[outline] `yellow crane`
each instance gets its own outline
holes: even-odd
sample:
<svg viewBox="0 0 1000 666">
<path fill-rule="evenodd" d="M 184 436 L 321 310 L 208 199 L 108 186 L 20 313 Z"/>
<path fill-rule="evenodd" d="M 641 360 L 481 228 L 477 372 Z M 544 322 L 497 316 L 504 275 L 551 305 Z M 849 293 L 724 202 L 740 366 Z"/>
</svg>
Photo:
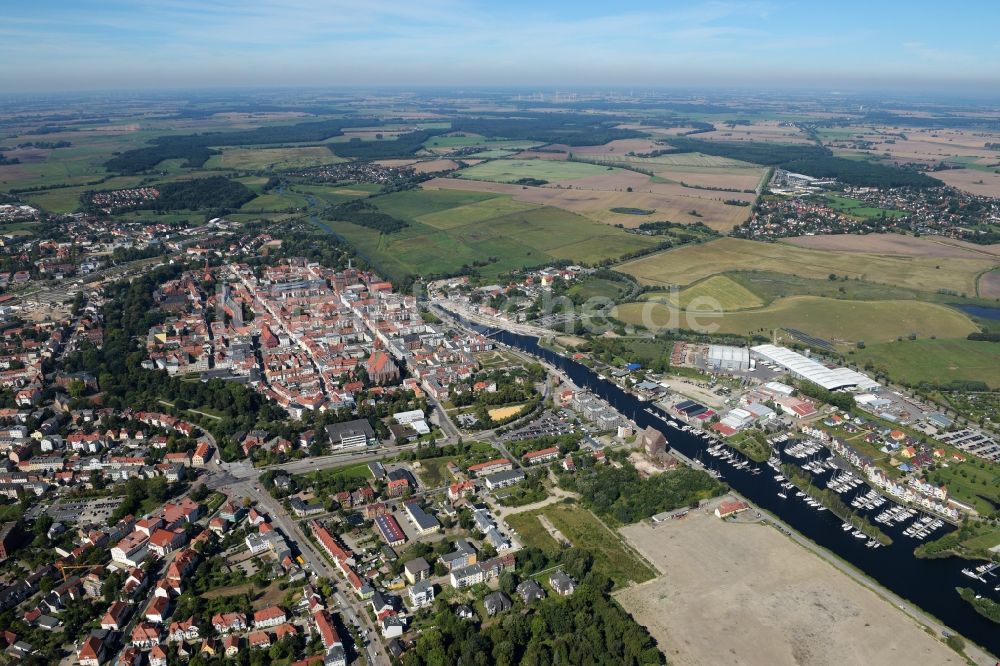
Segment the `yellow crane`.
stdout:
<svg viewBox="0 0 1000 666">
<path fill-rule="evenodd" d="M 64 584 L 68 579 L 66 572 L 67 570 L 92 569 L 95 565 L 92 564 L 88 565 L 68 565 L 60 563 L 57 563 L 56 566 L 59 569 L 63 576 Z"/>
</svg>

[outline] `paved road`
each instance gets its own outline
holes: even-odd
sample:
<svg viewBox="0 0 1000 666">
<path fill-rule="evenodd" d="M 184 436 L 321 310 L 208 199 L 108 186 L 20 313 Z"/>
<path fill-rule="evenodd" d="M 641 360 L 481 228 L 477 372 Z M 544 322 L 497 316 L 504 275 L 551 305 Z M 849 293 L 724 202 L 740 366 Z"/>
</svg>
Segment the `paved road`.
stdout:
<svg viewBox="0 0 1000 666">
<path fill-rule="evenodd" d="M 275 526 L 291 540 L 295 542 L 307 565 L 314 574 L 328 578 L 336 586 L 343 582 L 343 576 L 313 545 L 306 537 L 299 524 L 292 518 L 278 501 L 260 487 L 255 478 L 238 480 L 218 488 L 232 496 L 240 496 L 250 498 L 270 516 Z M 351 593 L 345 597 L 338 592 L 336 595 L 340 610 L 368 638 L 359 648 L 364 651 L 367 663 L 371 666 L 388 666 L 389 662 L 379 629 L 369 620 L 364 603 Z"/>
</svg>

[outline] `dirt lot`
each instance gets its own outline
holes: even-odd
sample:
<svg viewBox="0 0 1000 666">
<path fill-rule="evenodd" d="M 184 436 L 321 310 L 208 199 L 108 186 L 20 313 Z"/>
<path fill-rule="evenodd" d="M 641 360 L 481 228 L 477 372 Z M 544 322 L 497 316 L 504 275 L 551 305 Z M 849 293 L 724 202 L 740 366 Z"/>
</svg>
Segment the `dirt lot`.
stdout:
<svg viewBox="0 0 1000 666">
<path fill-rule="evenodd" d="M 640 524 L 621 529 L 622 534 L 663 572 L 663 576 L 615 594 L 618 600 L 658 641 L 669 662 L 676 665 L 737 664 L 744 666 L 879 664 L 962 664 L 960 657 L 882 599 L 774 530 L 758 524 L 726 523 L 703 511 L 691 512 L 686 519 L 651 526 Z"/>
<path fill-rule="evenodd" d="M 861 235 L 839 234 L 838 235 L 804 236 L 783 239 L 788 243 L 809 249 L 894 255 L 978 259 L 987 258 L 991 256 L 1000 258 L 1000 245 L 981 245 L 948 238 L 928 236 L 916 237 L 897 234 L 877 234 Z"/>
</svg>

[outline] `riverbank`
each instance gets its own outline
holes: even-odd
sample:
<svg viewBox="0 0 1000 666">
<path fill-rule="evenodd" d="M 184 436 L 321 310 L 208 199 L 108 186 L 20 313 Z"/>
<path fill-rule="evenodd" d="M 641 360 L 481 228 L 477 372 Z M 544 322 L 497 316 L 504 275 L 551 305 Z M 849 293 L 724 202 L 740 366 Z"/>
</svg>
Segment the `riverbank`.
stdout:
<svg viewBox="0 0 1000 666">
<path fill-rule="evenodd" d="M 978 614 L 954 592 L 954 588 L 966 583 L 960 563 L 949 560 L 922 560 L 915 557 L 910 543 L 896 543 L 888 547 L 877 549 L 866 548 L 859 540 L 845 537 L 839 520 L 830 512 L 818 513 L 800 503 L 790 503 L 775 496 L 778 484 L 767 475 L 754 475 L 751 469 L 726 469 L 723 479 L 735 490 L 765 511 L 779 516 L 790 538 L 814 546 L 821 557 L 837 564 L 845 564 L 861 581 L 878 587 L 878 592 L 912 616 L 920 618 L 941 633 L 959 633 L 970 642 L 968 653 L 973 655 L 976 663 L 995 665 L 980 645 L 1000 655 L 1000 638 L 991 622 Z M 501 330 L 482 331 L 499 343 L 513 347 L 534 356 L 556 368 L 577 386 L 586 387 L 624 414 L 630 416 L 640 428 L 652 426 L 665 432 L 673 451 L 680 451 L 690 458 L 702 457 L 708 443 L 700 438 L 667 425 L 658 417 L 644 411 L 649 405 L 582 365 L 538 346 L 537 339 Z M 950 628 L 936 618 L 947 618 Z"/>
</svg>

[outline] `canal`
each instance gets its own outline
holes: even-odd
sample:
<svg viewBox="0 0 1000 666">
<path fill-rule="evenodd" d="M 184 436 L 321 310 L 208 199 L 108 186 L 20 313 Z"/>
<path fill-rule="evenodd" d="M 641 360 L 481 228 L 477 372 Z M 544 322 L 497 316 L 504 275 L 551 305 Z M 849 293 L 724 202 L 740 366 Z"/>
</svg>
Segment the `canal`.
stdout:
<svg viewBox="0 0 1000 666">
<path fill-rule="evenodd" d="M 741 470 L 716 462 L 712 466 L 722 474 L 722 479 L 736 491 L 787 523 L 800 533 L 863 572 L 889 590 L 912 603 L 969 639 L 996 655 L 1000 655 L 1000 626 L 981 616 L 957 594 L 955 587 L 968 587 L 985 596 L 998 597 L 993 588 L 1000 584 L 1000 578 L 987 576 L 987 583 L 965 576 L 960 572 L 971 563 L 957 558 L 918 559 L 912 551 L 921 542 L 902 534 L 906 525 L 878 526 L 893 538 L 893 545 L 876 549 L 866 548 L 866 540 L 854 538 L 842 529 L 842 521 L 829 511 L 819 512 L 791 494 L 784 500 L 777 495 L 782 489 L 768 465 L 760 464 L 761 473 L 754 475 L 750 468 Z M 673 427 L 645 411 L 650 405 L 601 377 L 585 366 L 538 345 L 536 338 L 488 328 L 465 322 L 468 326 L 488 333 L 493 339 L 541 358 L 561 370 L 578 386 L 588 388 L 642 428 L 653 426 L 665 434 L 670 446 L 691 458 L 698 458 L 708 464 L 714 459 L 704 453 L 711 442 Z M 858 511 L 870 519 L 889 506 L 888 502 L 881 508 L 870 512 Z M 949 526 L 933 533 L 928 539 L 938 538 L 954 527 Z M 793 461 L 783 456 L 785 462 Z"/>
</svg>

